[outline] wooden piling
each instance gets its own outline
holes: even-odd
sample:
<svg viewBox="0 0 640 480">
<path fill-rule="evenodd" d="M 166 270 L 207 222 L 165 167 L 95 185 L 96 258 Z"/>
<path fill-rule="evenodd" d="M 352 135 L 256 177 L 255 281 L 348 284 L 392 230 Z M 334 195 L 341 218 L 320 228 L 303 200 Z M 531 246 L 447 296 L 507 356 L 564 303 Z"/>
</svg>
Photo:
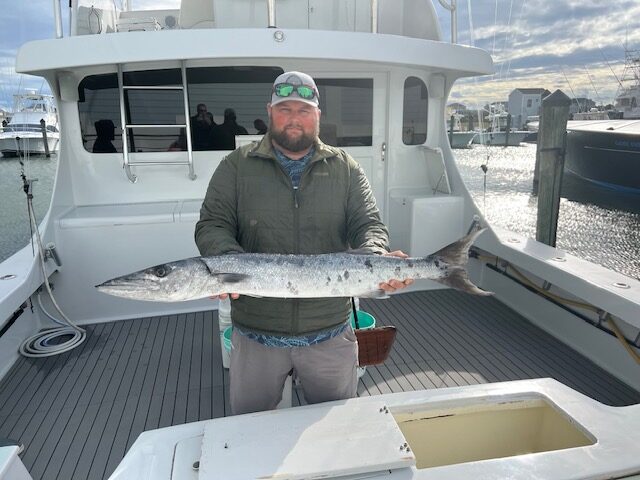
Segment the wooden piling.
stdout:
<svg viewBox="0 0 640 480">
<path fill-rule="evenodd" d="M 450 145 L 453 146 L 453 136 L 455 121 L 455 116 L 453 115 L 451 115 L 450 120 L 449 137 Z"/>
<path fill-rule="evenodd" d="M 570 98 L 561 91 L 557 90 L 542 100 L 542 112 L 539 126 L 536 163 L 536 171 L 534 175 L 534 190 L 538 194 L 536 235 L 536 240 L 551 246 L 555 246 L 559 211 L 560 196 L 564 165 L 566 138 L 566 128 L 569 115 Z"/>
<path fill-rule="evenodd" d="M 41 119 L 40 122 L 44 147 L 46 157 L 50 157 L 49 145 L 48 144 L 47 134 L 46 123 L 44 119 Z"/>
<path fill-rule="evenodd" d="M 512 118 L 510 113 L 508 113 L 506 118 L 507 120 L 505 135 L 505 142 L 504 147 L 509 146 L 509 136 L 511 128 Z"/>
</svg>

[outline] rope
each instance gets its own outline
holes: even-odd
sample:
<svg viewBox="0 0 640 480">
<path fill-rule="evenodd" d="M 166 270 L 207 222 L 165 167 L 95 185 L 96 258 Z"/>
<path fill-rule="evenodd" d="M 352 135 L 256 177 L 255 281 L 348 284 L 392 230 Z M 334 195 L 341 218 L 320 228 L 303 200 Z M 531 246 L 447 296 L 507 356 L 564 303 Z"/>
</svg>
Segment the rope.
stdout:
<svg viewBox="0 0 640 480">
<path fill-rule="evenodd" d="M 35 248 L 33 239 L 35 235 L 39 264 L 44 281 L 44 285 L 56 310 L 63 319 L 63 321 L 56 319 L 47 312 L 42 306 L 41 297 L 38 293 L 38 303 L 44 314 L 61 326 L 42 331 L 26 339 L 19 347 L 19 352 L 24 356 L 34 358 L 46 357 L 62 353 L 70 350 L 81 344 L 86 338 L 86 332 L 72 323 L 60 308 L 53 295 L 46 271 L 44 250 L 33 206 L 33 199 L 32 188 L 33 180 L 28 180 L 25 174 L 25 166 L 20 153 L 21 177 L 23 182 L 23 189 L 27 197 L 27 202 L 30 226 L 32 234 L 32 248 Z M 58 341 L 65 337 L 71 337 L 63 341 Z"/>
<path fill-rule="evenodd" d="M 561 304 L 573 306 L 591 311 L 595 313 L 599 314 L 603 311 L 593 305 L 560 296 L 552 293 L 540 287 L 511 264 L 507 264 L 507 268 L 510 268 L 522 282 L 542 295 L 556 301 Z M 621 331 L 610 314 L 606 312 L 605 319 L 611 326 L 613 332 L 618 340 L 636 363 L 640 365 L 640 355 L 631 347 Z M 497 261 L 497 257 L 478 256 L 482 259 L 491 262 Z"/>
</svg>

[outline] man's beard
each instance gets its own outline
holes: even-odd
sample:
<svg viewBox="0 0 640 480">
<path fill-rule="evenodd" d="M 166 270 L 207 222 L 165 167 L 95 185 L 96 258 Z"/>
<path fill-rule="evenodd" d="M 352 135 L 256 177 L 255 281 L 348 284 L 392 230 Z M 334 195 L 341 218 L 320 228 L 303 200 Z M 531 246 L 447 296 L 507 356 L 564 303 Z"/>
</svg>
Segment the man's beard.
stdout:
<svg viewBox="0 0 640 480">
<path fill-rule="evenodd" d="M 318 138 L 319 132 L 319 125 L 316 125 L 313 133 L 309 134 L 303 132 L 303 134 L 295 139 L 288 137 L 285 129 L 277 131 L 273 128 L 272 124 L 269 124 L 269 132 L 272 139 L 280 146 L 291 152 L 300 152 L 305 150 L 315 143 Z"/>
</svg>

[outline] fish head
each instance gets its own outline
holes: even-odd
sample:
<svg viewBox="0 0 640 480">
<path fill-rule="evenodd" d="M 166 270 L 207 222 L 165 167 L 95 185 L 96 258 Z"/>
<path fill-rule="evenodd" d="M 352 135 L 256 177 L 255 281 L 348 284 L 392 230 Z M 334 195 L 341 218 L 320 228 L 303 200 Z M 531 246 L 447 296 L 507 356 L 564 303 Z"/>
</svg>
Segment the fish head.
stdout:
<svg viewBox="0 0 640 480">
<path fill-rule="evenodd" d="M 204 297 L 208 295 L 207 289 L 202 280 L 208 271 L 206 265 L 197 258 L 183 260 L 161 264 L 132 273 L 114 278 L 96 286 L 97 291 L 118 297 L 146 301 L 175 302 L 191 300 Z"/>
</svg>

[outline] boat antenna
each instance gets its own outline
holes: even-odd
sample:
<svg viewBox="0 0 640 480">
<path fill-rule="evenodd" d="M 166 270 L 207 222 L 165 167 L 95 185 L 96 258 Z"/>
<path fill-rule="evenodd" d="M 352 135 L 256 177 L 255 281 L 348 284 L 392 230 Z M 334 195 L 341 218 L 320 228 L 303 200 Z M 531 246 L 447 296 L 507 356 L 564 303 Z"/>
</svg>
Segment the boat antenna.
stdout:
<svg viewBox="0 0 640 480">
<path fill-rule="evenodd" d="M 611 66 L 603 51 L 599 45 L 598 44 L 598 48 L 605 62 L 609 68 L 620 88 L 622 88 L 622 84 L 620 80 Z"/>
<path fill-rule="evenodd" d="M 602 106 L 603 104 L 603 102 L 595 85 L 588 69 L 587 68 L 586 64 L 584 67 L 591 84 L 596 94 L 598 101 Z"/>
<path fill-rule="evenodd" d="M 573 96 L 573 98 L 578 106 L 578 111 L 583 111 L 578 99 L 568 78 L 565 72 L 563 67 L 561 65 L 561 69 L 567 83 L 568 84 Z"/>
</svg>

